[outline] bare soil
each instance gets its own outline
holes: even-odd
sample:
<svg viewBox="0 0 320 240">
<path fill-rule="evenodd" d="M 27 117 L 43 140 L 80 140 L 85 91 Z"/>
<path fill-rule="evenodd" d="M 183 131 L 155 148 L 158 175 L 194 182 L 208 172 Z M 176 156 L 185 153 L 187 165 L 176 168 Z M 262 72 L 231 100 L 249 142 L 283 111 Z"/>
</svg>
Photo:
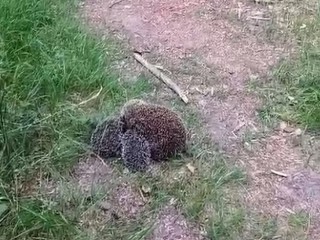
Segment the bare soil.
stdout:
<svg viewBox="0 0 320 240">
<path fill-rule="evenodd" d="M 204 239 L 200 231 L 195 230 L 195 227 L 190 225 L 183 216 L 176 208 L 172 206 L 168 206 L 160 212 L 159 217 L 158 215 L 158 220 L 155 225 L 156 226 L 152 234 L 148 238 L 148 240 L 164 240 L 162 239 L 171 240 L 200 240 Z"/>
<path fill-rule="evenodd" d="M 270 19 L 272 15 L 269 8 L 249 1 L 239 1 L 177 0 L 86 0 L 83 9 L 83 14 L 90 24 L 104 34 L 112 33 L 134 49 L 141 51 L 146 59 L 165 68 L 166 72 L 188 95 L 192 102 L 200 111 L 212 140 L 238 164 L 247 170 L 250 181 L 244 200 L 251 208 L 277 218 L 302 210 L 309 212 L 312 220 L 308 229 L 309 239 L 320 239 L 319 215 L 320 211 L 320 174 L 305 167 L 308 157 L 302 150 L 301 146 L 293 144 L 294 133 L 287 133 L 282 130 L 268 130 L 266 135 L 249 142 L 245 139 L 247 132 L 259 135 L 265 129 L 257 117 L 257 111 L 262 103 L 258 97 L 247 89 L 247 85 L 253 80 L 266 78 L 270 70 L 282 57 L 286 57 L 291 51 L 291 44 L 277 44 L 269 39 L 268 30 L 271 26 Z M 159 224 L 152 234 L 152 239 L 201 239 L 197 233 L 198 229 L 189 226 L 187 220 L 176 210 L 169 207 L 158 217 Z M 114 192 L 123 212 L 122 214 L 133 217 L 144 206 L 142 202 L 129 184 L 125 184 Z M 79 184 L 88 189 L 89 183 L 96 180 L 92 175 L 94 171 L 103 178 L 105 184 L 112 179 L 112 171 L 102 164 L 78 167 Z M 124 72 L 127 78 L 138 75 L 143 69 L 130 57 L 120 62 L 119 69 Z M 173 93 L 157 82 L 159 99 L 177 98 Z M 287 174 L 286 178 L 272 173 L 271 169 Z"/>
<path fill-rule="evenodd" d="M 105 193 L 105 196 L 99 204 L 100 209 L 111 214 L 115 215 L 119 218 L 125 219 L 127 218 L 132 219 L 139 215 L 144 209 L 145 203 L 140 194 L 138 189 L 129 183 L 127 179 L 116 172 L 114 170 L 109 164 L 104 162 L 101 158 L 90 157 L 83 161 L 79 161 L 79 164 L 74 168 L 75 175 L 74 180 L 76 180 L 75 184 L 80 187 L 82 194 L 88 194 L 89 197 L 93 195 L 93 192 L 98 191 Z"/>
</svg>

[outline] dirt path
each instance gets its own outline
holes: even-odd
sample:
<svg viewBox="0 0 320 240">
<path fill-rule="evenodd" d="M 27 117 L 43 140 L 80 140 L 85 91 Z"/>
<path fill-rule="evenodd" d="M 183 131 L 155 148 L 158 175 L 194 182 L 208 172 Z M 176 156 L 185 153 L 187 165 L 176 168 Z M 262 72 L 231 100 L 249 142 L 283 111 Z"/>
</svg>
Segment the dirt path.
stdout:
<svg viewBox="0 0 320 240">
<path fill-rule="evenodd" d="M 279 236 L 284 236 L 288 230 L 285 221 L 290 215 L 304 211 L 310 215 L 307 232 L 309 239 L 320 239 L 320 225 L 318 220 L 320 208 L 320 176 L 315 172 L 304 167 L 308 157 L 295 142 L 301 137 L 299 133 L 286 127 L 276 130 L 265 129 L 257 117 L 257 111 L 261 103 L 258 97 L 247 89 L 250 80 L 264 79 L 271 67 L 290 51 L 284 47 L 267 41 L 268 31 L 272 26 L 269 20 L 272 16 L 269 8 L 249 1 L 240 2 L 236 1 L 176 0 L 125 0 L 121 1 L 103 0 L 87 0 L 84 6 L 84 13 L 89 22 L 106 33 L 112 33 L 134 48 L 144 52 L 144 57 L 151 62 L 161 65 L 170 72 L 170 76 L 186 91 L 193 104 L 200 110 L 212 140 L 237 164 L 247 170 L 250 182 L 243 199 L 251 209 L 277 219 L 284 224 L 279 227 Z M 169 207 L 159 218 L 159 228 L 154 231 L 152 239 L 200 239 L 194 232 L 191 232 L 185 219 Z M 132 59 L 128 59 L 120 67 L 134 75 L 139 74 L 141 69 Z M 176 97 L 159 83 L 158 96 L 160 101 Z M 287 177 L 271 174 L 271 170 L 283 172 Z M 303 239 L 296 236 L 289 239 Z"/>
</svg>

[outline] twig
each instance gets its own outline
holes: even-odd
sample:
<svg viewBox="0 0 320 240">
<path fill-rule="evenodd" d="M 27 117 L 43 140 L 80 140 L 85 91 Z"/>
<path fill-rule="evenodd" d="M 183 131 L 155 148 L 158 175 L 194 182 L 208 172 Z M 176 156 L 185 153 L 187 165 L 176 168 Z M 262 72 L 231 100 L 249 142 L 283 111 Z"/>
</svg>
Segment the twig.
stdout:
<svg viewBox="0 0 320 240">
<path fill-rule="evenodd" d="M 133 52 L 137 53 L 141 55 L 144 53 L 151 53 L 151 50 L 149 49 L 141 49 L 139 50 L 135 48 L 134 47 Z M 139 37 L 143 38 L 143 36 L 138 33 L 135 33 L 139 35 Z"/>
<path fill-rule="evenodd" d="M 282 235 L 275 235 L 277 236 L 273 236 L 272 239 L 272 240 L 276 240 L 277 239 L 282 238 Z"/>
<path fill-rule="evenodd" d="M 284 177 L 288 177 L 288 175 L 284 173 L 273 170 L 271 170 L 271 174 L 272 173 L 279 176 Z"/>
<path fill-rule="evenodd" d="M 242 10 L 241 5 L 241 3 L 238 3 L 238 19 L 241 19 Z"/>
<path fill-rule="evenodd" d="M 123 1 L 125 0 L 119 0 L 114 2 L 108 7 L 111 8 L 116 5 L 122 2 Z"/>
<path fill-rule="evenodd" d="M 285 208 L 286 211 L 291 214 L 295 214 L 296 213 L 292 210 L 288 208 Z"/>
<path fill-rule="evenodd" d="M 78 104 L 78 106 L 85 104 L 90 101 L 91 101 L 99 96 L 103 88 L 101 87 L 98 93 L 94 95 L 88 99 L 83 101 Z"/>
<path fill-rule="evenodd" d="M 201 94 L 205 96 L 207 96 L 209 92 L 206 92 L 202 91 L 197 87 L 194 89 Z"/>
<path fill-rule="evenodd" d="M 168 77 L 161 72 L 153 65 L 149 63 L 139 54 L 135 52 L 134 51 L 134 56 L 137 61 L 139 62 L 157 77 L 163 81 L 166 84 L 174 91 L 178 94 L 181 99 L 187 104 L 189 101 L 187 97 L 182 91 L 176 83 L 175 83 Z"/>
<path fill-rule="evenodd" d="M 95 155 L 93 156 L 97 158 L 97 159 L 101 161 L 101 163 L 105 166 L 109 166 L 105 163 L 104 159 L 103 159 L 97 154 L 91 151 L 89 151 L 91 155 Z"/>
<path fill-rule="evenodd" d="M 147 203 L 147 201 L 143 194 L 142 190 L 139 188 L 139 193 L 142 199 L 145 204 Z"/>
<path fill-rule="evenodd" d="M 168 70 L 164 68 L 164 67 L 159 65 L 155 65 L 156 68 L 162 71 L 165 71 L 169 73 L 169 74 L 173 74 Z"/>
<path fill-rule="evenodd" d="M 309 165 L 311 159 L 314 155 L 314 153 L 310 153 L 307 159 L 304 164 L 304 166 L 306 169 Z"/>
<path fill-rule="evenodd" d="M 260 20 L 264 21 L 268 21 L 272 19 L 269 18 L 266 18 L 260 17 L 251 16 L 250 19 Z"/>
<path fill-rule="evenodd" d="M 309 236 L 311 224 L 311 220 L 310 211 L 308 214 L 308 223 L 306 232 L 306 236 Z"/>
<path fill-rule="evenodd" d="M 239 131 L 240 129 L 246 125 L 246 123 L 242 122 L 241 124 L 237 125 L 233 131 L 231 132 L 235 133 Z"/>
</svg>

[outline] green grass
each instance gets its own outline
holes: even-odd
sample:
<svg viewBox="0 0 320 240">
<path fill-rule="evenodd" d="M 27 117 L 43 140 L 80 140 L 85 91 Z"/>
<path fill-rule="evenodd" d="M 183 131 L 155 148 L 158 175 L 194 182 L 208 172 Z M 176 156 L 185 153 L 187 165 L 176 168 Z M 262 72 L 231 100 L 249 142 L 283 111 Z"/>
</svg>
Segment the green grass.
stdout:
<svg viewBox="0 0 320 240">
<path fill-rule="evenodd" d="M 308 232 L 310 227 L 311 217 L 309 213 L 302 211 L 295 213 L 289 215 L 288 219 L 289 233 L 288 235 L 293 239 L 308 239 Z"/>
<path fill-rule="evenodd" d="M 299 52 L 295 58 L 283 61 L 274 71 L 273 75 L 275 80 L 265 89 L 269 104 L 261 112 L 262 117 L 266 119 L 273 117 L 277 117 L 281 119 L 303 125 L 312 130 L 320 130 L 320 67 L 320 14 L 319 9 L 314 8 L 310 15 L 310 7 L 307 15 L 301 15 L 292 23 L 292 31 L 296 37 Z"/>
<path fill-rule="evenodd" d="M 110 113 L 126 99 L 136 96 L 149 89 L 147 82 L 143 79 L 132 85 L 119 84 L 117 75 L 113 73 L 109 67 L 118 47 L 110 41 L 107 44 L 91 36 L 80 26 L 75 17 L 77 13 L 77 1 L 59 0 L 55 1 L 43 0 L 1 0 L 0 5 L 0 125 L 0 200 L 0 235 L 8 239 L 44 238 L 49 239 L 69 239 L 77 229 L 76 225 L 66 217 L 63 209 L 51 208 L 36 196 L 25 196 L 21 193 L 28 181 L 38 178 L 40 173 L 44 176 L 56 171 L 66 172 L 85 151 L 90 129 L 90 123 Z M 102 88 L 100 95 L 95 99 L 85 104 L 79 105 L 81 101 L 88 99 Z"/>
</svg>

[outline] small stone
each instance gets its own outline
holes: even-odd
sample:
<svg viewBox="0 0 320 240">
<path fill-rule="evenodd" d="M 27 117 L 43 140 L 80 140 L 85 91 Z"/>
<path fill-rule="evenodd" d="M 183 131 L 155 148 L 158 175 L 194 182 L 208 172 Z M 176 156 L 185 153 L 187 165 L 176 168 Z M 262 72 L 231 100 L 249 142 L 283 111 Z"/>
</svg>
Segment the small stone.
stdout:
<svg viewBox="0 0 320 240">
<path fill-rule="evenodd" d="M 104 201 L 102 202 L 101 202 L 99 206 L 101 210 L 107 211 L 111 209 L 111 204 L 109 202 L 105 201 Z"/>
<path fill-rule="evenodd" d="M 295 147 L 297 147 L 301 145 L 301 138 L 298 136 L 293 136 L 289 139 L 291 140 L 291 144 Z"/>
<path fill-rule="evenodd" d="M 186 165 L 189 171 L 193 174 L 195 173 L 195 167 L 190 164 L 192 163 L 189 163 Z"/>
<path fill-rule="evenodd" d="M 290 101 L 294 101 L 296 99 L 294 97 L 290 96 L 288 96 L 288 98 Z"/>
<path fill-rule="evenodd" d="M 145 194 L 149 194 L 151 192 L 151 188 L 149 186 L 143 185 L 141 188 L 142 192 Z"/>
<path fill-rule="evenodd" d="M 302 135 L 302 131 L 299 127 L 298 129 L 296 129 L 294 133 L 295 133 L 296 136 L 298 136 Z"/>
<path fill-rule="evenodd" d="M 302 29 L 306 28 L 306 24 L 302 24 L 300 27 L 300 29 Z"/>
<path fill-rule="evenodd" d="M 248 151 L 252 151 L 252 145 L 250 143 L 246 142 L 244 144 L 244 148 Z"/>
<path fill-rule="evenodd" d="M 294 128 L 290 127 L 285 127 L 287 128 L 283 129 L 284 132 L 288 133 L 292 133 L 296 130 Z"/>
<path fill-rule="evenodd" d="M 257 75 L 253 75 L 253 74 L 249 76 L 250 80 L 255 81 L 259 79 L 259 76 Z M 259 15 L 259 13 L 258 11 L 257 14 L 254 15 Z M 261 12 L 261 14 L 262 14 L 262 13 Z"/>
<path fill-rule="evenodd" d="M 204 229 L 203 228 L 200 232 L 201 235 L 204 236 L 208 236 L 208 234 L 206 230 Z"/>
<path fill-rule="evenodd" d="M 280 129 L 283 130 L 287 128 L 287 124 L 284 122 L 280 122 Z"/>
</svg>

